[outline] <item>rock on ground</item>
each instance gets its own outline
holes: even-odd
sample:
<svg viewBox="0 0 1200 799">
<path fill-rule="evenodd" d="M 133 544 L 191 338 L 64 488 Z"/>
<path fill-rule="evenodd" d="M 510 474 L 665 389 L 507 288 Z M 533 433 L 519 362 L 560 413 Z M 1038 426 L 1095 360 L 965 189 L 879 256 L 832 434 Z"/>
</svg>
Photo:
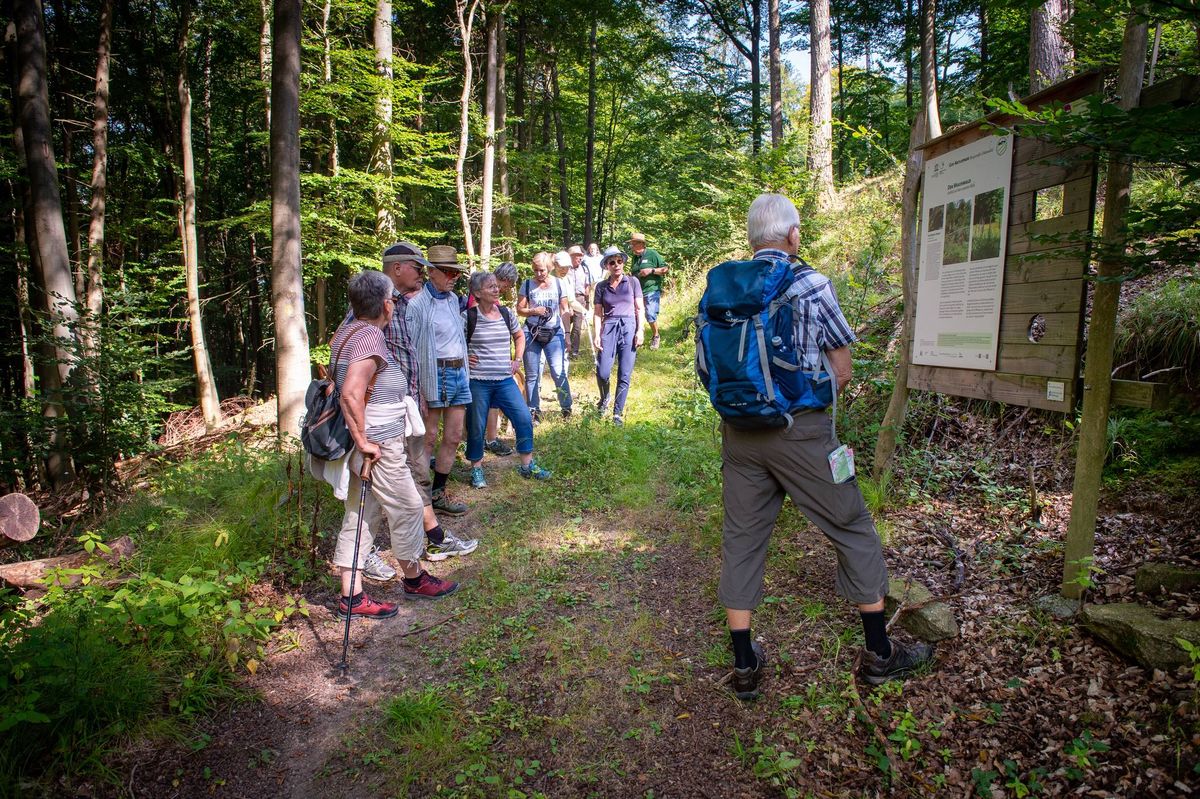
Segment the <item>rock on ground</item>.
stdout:
<svg viewBox="0 0 1200 799">
<path fill-rule="evenodd" d="M 1080 617 L 1085 628 L 1124 656 L 1147 668 L 1170 670 L 1189 663 L 1188 655 L 1175 639 L 1183 639 L 1200 646 L 1200 622 L 1177 618 L 1162 619 L 1152 607 L 1131 603 L 1118 603 L 1105 605 L 1090 605 L 1084 608 Z"/>
<path fill-rule="evenodd" d="M 1200 587 L 1200 570 L 1163 563 L 1148 563 L 1138 568 L 1135 577 L 1135 590 L 1143 593 L 1158 594 L 1164 591 L 1171 593 L 1184 593 Z"/>
<path fill-rule="evenodd" d="M 892 578 L 889 582 L 889 590 L 885 600 L 885 612 L 889 617 L 901 606 L 919 606 L 902 614 L 897 621 L 903 628 L 919 639 L 929 642 L 935 642 L 959 636 L 959 628 L 953 611 L 947 604 L 940 602 L 930 602 L 933 594 L 923 584 L 906 578 Z"/>
</svg>

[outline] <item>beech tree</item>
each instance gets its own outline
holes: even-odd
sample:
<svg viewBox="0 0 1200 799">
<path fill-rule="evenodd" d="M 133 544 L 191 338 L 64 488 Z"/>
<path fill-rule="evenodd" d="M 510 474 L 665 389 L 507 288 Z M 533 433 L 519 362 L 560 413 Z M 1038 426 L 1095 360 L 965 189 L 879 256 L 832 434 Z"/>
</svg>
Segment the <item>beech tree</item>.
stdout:
<svg viewBox="0 0 1200 799">
<path fill-rule="evenodd" d="M 1062 29 L 1069 17 L 1069 6 L 1067 0 L 1047 0 L 1035 7 L 1032 12 L 1030 22 L 1029 64 L 1029 92 L 1033 93 L 1066 77 L 1067 65 L 1071 58 L 1070 48 L 1063 36 Z"/>
<path fill-rule="evenodd" d="M 299 436 L 299 421 L 304 412 L 304 396 L 311 377 L 301 261 L 299 138 L 301 0 L 274 0 L 270 132 L 271 164 L 272 270 L 271 276 L 272 302 L 275 325 L 275 359 L 277 378 L 278 429 L 280 438 Z"/>
<path fill-rule="evenodd" d="M 810 0 L 810 49 L 811 57 L 810 116 L 810 138 L 808 156 L 808 168 L 814 182 L 818 208 L 824 208 L 832 204 L 835 194 L 833 179 L 832 95 L 831 74 L 830 9 L 829 0 Z"/>
</svg>

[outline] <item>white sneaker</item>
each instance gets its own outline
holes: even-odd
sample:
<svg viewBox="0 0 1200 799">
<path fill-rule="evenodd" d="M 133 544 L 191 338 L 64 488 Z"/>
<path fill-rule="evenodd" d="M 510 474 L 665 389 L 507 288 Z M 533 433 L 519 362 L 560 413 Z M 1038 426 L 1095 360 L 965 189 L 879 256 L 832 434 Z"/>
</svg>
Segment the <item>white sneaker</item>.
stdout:
<svg viewBox="0 0 1200 799">
<path fill-rule="evenodd" d="M 478 546 L 478 541 L 474 539 L 460 539 L 450 532 L 445 530 L 442 544 L 436 544 L 429 543 L 426 548 L 426 558 L 431 561 L 442 561 L 451 556 L 462 556 L 472 553 Z"/>
<path fill-rule="evenodd" d="M 373 545 L 366 558 L 363 573 L 367 578 L 379 581 L 388 581 L 393 579 L 396 575 L 397 571 L 383 560 L 379 552 L 378 548 Z"/>
</svg>

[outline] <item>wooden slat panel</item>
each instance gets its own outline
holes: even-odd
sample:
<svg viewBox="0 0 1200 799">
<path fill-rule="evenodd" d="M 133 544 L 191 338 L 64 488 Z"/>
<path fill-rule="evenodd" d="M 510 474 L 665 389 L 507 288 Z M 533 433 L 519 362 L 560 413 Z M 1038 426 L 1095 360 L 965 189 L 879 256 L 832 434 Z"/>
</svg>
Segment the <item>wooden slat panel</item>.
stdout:
<svg viewBox="0 0 1200 799">
<path fill-rule="evenodd" d="M 1018 254 L 1061 248 L 1079 242 L 1077 246 L 1081 248 L 1091 223 L 1091 212 L 1084 211 L 1050 219 L 1016 224 L 1009 227 L 1006 248 L 1007 253 Z"/>
<path fill-rule="evenodd" d="M 1060 142 L 1046 141 L 1025 137 L 1018 137 L 1013 156 L 1013 163 L 1014 167 L 1047 157 L 1054 156 L 1067 150 L 1071 146 Z"/>
<path fill-rule="evenodd" d="M 1080 311 L 1083 305 L 1084 293 L 1084 280 L 1063 280 L 1011 285 L 1005 286 L 1001 309 L 1002 313 L 1075 313 Z"/>
<path fill-rule="evenodd" d="M 1192 75 L 1181 75 L 1176 77 L 1153 85 L 1144 89 L 1141 94 L 1139 103 L 1142 108 L 1169 103 L 1191 102 L 1200 97 L 1200 76 Z"/>
<path fill-rule="evenodd" d="M 1111 401 L 1114 405 L 1160 410 L 1166 407 L 1169 396 L 1169 389 L 1166 383 L 1148 382 L 1132 380 L 1116 380 L 1112 380 L 1112 390 Z"/>
<path fill-rule="evenodd" d="M 1082 279 L 1086 274 L 1086 264 L 1082 256 L 1082 247 L 1068 247 L 1060 249 L 1013 255 L 1008 258 L 1004 278 L 1005 284 L 1013 284 L 1076 279 Z"/>
<path fill-rule="evenodd" d="M 1074 348 L 1078 347 L 1080 336 L 1080 313 L 1049 313 L 1042 315 L 1045 325 L 1043 337 L 1036 344 L 1046 346 L 1068 346 Z M 1001 347 L 1016 344 L 1033 344 L 1028 337 L 1030 324 L 1036 314 L 1024 313 L 1005 313 L 1001 315 L 1000 334 Z"/>
<path fill-rule="evenodd" d="M 1069 163 L 1027 164 L 1014 168 L 1010 191 L 1013 196 L 1034 190 L 1064 183 L 1092 175 L 1095 169 L 1095 159 L 1088 150 L 1086 157 L 1073 157 Z"/>
<path fill-rule="evenodd" d="M 1064 184 L 1055 184 L 1064 186 L 1062 215 L 1069 215 L 1081 212 L 1090 212 L 1093 204 L 1093 176 L 1089 175 Z M 1038 189 L 1018 195 L 1013 195 L 1011 199 L 1009 223 L 1010 227 L 1034 221 L 1036 195 Z"/>
<path fill-rule="evenodd" d="M 934 391 L 947 394 L 1008 403 L 1014 405 L 1033 407 L 1063 412 L 1073 412 L 1075 401 L 1075 380 L 1055 381 L 1062 384 L 1063 400 L 1055 401 L 1046 399 L 1048 378 L 1043 377 L 968 370 L 931 367 L 914 364 L 910 366 L 908 386 L 914 389 Z"/>
<path fill-rule="evenodd" d="M 1071 378 L 1078 374 L 1078 352 L 1074 346 L 1049 345 L 1042 343 L 1027 343 L 1002 345 L 998 348 L 997 359 L 997 370 L 1006 373 L 1062 378 Z"/>
</svg>

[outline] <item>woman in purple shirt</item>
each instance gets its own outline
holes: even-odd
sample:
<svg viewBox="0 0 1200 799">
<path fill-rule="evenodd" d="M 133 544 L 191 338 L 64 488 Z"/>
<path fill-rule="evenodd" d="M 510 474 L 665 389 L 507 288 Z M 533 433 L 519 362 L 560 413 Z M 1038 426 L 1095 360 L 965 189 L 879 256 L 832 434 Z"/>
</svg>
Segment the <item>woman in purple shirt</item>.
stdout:
<svg viewBox="0 0 1200 799">
<path fill-rule="evenodd" d="M 592 341 L 597 354 L 597 381 L 600 397 L 598 409 L 602 416 L 607 411 L 610 389 L 610 379 L 614 361 L 617 366 L 617 388 L 613 412 L 613 423 L 619 426 L 623 424 L 623 415 L 638 347 L 642 344 L 646 322 L 643 297 L 640 282 L 624 273 L 626 255 L 614 245 L 603 252 L 602 265 L 609 276 L 595 285 Z"/>
</svg>

